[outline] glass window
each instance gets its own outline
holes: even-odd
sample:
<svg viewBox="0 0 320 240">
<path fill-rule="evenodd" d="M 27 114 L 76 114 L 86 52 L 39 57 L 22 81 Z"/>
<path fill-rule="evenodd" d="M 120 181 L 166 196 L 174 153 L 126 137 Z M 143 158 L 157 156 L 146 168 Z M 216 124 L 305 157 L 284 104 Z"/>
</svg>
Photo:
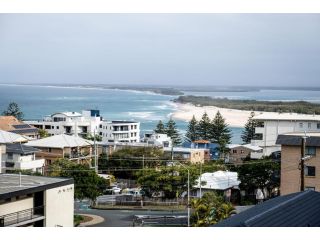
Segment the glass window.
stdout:
<svg viewBox="0 0 320 240">
<path fill-rule="evenodd" d="M 7 158 L 9 159 L 13 159 L 13 153 L 7 153 Z"/>
<path fill-rule="evenodd" d="M 317 129 L 320 129 L 320 123 L 317 123 Z"/>
<path fill-rule="evenodd" d="M 299 127 L 302 128 L 303 128 L 303 123 L 299 123 Z"/>
<path fill-rule="evenodd" d="M 305 189 L 306 190 L 311 190 L 315 191 L 315 187 L 306 186 Z"/>
<path fill-rule="evenodd" d="M 316 155 L 316 147 L 306 147 L 306 153 L 304 154 L 314 156 Z"/>
<path fill-rule="evenodd" d="M 306 166 L 305 169 L 305 176 L 315 176 L 315 167 L 313 166 Z"/>
<path fill-rule="evenodd" d="M 311 123 L 308 123 L 308 129 L 311 129 Z"/>
<path fill-rule="evenodd" d="M 232 152 L 236 154 L 237 152 L 237 150 L 232 150 L 234 151 Z"/>
</svg>

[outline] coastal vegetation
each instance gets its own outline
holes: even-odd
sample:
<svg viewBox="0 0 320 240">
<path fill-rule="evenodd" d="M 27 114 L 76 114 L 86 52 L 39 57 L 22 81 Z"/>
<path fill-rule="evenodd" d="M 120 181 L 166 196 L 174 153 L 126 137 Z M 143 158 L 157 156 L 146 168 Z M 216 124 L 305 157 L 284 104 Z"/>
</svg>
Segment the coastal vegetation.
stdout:
<svg viewBox="0 0 320 240">
<path fill-rule="evenodd" d="M 255 129 L 258 125 L 258 121 L 257 121 L 252 118 L 256 115 L 255 114 L 254 112 L 251 112 L 250 117 L 249 117 L 241 136 L 243 143 L 249 144 L 254 137 L 255 135 Z"/>
<path fill-rule="evenodd" d="M 172 101 L 179 103 L 188 103 L 192 104 L 196 106 L 213 106 L 221 108 L 225 108 L 241 110 L 254 111 L 279 112 L 288 112 L 306 114 L 320 114 L 320 104 L 312 103 L 304 101 L 268 101 L 246 100 L 234 100 L 226 98 L 214 98 L 206 96 L 180 96 Z"/>
<path fill-rule="evenodd" d="M 181 144 L 182 141 L 181 140 L 178 129 L 177 129 L 175 121 L 171 118 L 168 121 L 165 126 L 161 120 L 160 120 L 154 130 L 155 133 L 163 134 L 167 134 L 172 140 L 173 145 L 177 145 Z"/>
<path fill-rule="evenodd" d="M 17 103 L 13 102 L 10 102 L 6 110 L 3 111 L 2 115 L 7 116 L 13 116 L 19 120 L 23 120 L 24 115 Z"/>
</svg>

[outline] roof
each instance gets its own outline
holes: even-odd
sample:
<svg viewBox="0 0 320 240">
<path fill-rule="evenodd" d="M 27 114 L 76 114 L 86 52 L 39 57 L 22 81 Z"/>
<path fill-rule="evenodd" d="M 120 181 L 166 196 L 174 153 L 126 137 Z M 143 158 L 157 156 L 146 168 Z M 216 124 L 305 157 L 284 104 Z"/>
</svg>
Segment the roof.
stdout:
<svg viewBox="0 0 320 240">
<path fill-rule="evenodd" d="M 291 133 L 289 134 L 284 134 L 278 135 L 277 139 L 276 144 L 282 145 L 297 146 L 301 146 L 302 140 L 302 136 L 306 135 L 304 134 L 295 133 Z M 320 135 L 318 134 L 311 134 L 307 133 L 306 144 L 306 146 L 310 146 L 319 147 L 320 145 Z"/>
<path fill-rule="evenodd" d="M 165 147 L 162 149 L 166 152 L 170 152 L 172 151 L 178 153 L 176 152 L 185 153 L 190 153 L 194 151 L 205 151 L 206 149 L 191 148 L 179 147 L 173 147 L 173 149 L 171 147 Z"/>
<path fill-rule="evenodd" d="M 37 140 L 30 141 L 24 145 L 36 147 L 57 148 L 74 147 L 79 147 L 92 145 L 93 143 L 92 141 L 84 139 L 80 137 L 67 135 L 65 134 L 59 134 L 61 135 L 56 135 Z"/>
<path fill-rule="evenodd" d="M 228 143 L 227 148 L 232 149 L 240 147 L 243 147 L 249 149 L 253 151 L 258 151 L 262 150 L 262 148 L 258 146 L 256 146 L 249 144 L 242 145 L 238 144 L 229 144 Z"/>
<path fill-rule="evenodd" d="M 23 142 L 27 142 L 28 140 L 27 138 L 18 134 L 1 130 L 0 131 L 0 143 L 12 143 Z"/>
<path fill-rule="evenodd" d="M 217 172 L 209 173 L 203 173 L 201 176 L 201 182 L 205 182 L 205 184 L 201 186 L 202 189 L 225 190 L 231 188 L 236 187 L 241 183 L 238 179 L 238 173 L 236 172 L 222 171 L 215 171 Z M 200 184 L 200 178 L 198 178 L 197 183 L 194 187 L 196 188 L 200 188 Z"/>
<path fill-rule="evenodd" d="M 249 209 L 220 222 L 213 226 L 222 227 L 245 227 L 243 226 L 252 227 L 304 227 L 308 226 L 315 227 L 320 227 L 320 193 L 315 191 L 307 190 L 309 191 L 300 192 L 278 197 L 272 199 L 257 205 Z"/>
<path fill-rule="evenodd" d="M 253 119 L 258 120 L 281 120 L 286 121 L 284 120 L 295 121 L 320 121 L 320 115 L 303 114 L 293 113 L 281 113 L 269 112 L 265 112 L 263 113 L 262 113 L 253 117 Z"/>
<path fill-rule="evenodd" d="M 113 124 L 121 124 L 125 123 L 129 124 L 132 123 L 133 124 L 138 123 L 140 122 L 133 121 L 119 120 L 115 120 L 110 122 Z"/>
<path fill-rule="evenodd" d="M 83 115 L 81 113 L 75 112 L 59 112 L 52 114 L 51 117 L 58 114 L 62 114 L 68 117 L 80 117 Z"/>
<path fill-rule="evenodd" d="M 24 195 L 57 187 L 66 185 L 73 184 L 73 179 L 61 178 L 45 177 L 39 176 L 21 175 L 21 187 L 19 184 L 19 174 L 0 174 L 0 199 L 5 199 L 21 195 Z"/>
<path fill-rule="evenodd" d="M 24 145 L 19 143 L 8 143 L 10 144 L 6 144 L 6 152 L 9 153 L 27 154 L 34 153 L 40 151 L 40 150 L 33 147 Z"/>
<path fill-rule="evenodd" d="M 206 144 L 211 142 L 207 140 L 196 140 L 192 142 L 195 143 L 201 143 Z"/>
<path fill-rule="evenodd" d="M 11 132 L 20 134 L 29 133 L 38 133 L 38 129 L 30 125 L 20 121 L 13 116 L 0 116 L 0 129 Z"/>
<path fill-rule="evenodd" d="M 16 124 L 20 124 L 21 123 L 18 119 L 13 116 L 0 116 L 0 129 L 3 130 L 7 131 L 13 129 L 12 126 L 12 125 Z"/>
</svg>

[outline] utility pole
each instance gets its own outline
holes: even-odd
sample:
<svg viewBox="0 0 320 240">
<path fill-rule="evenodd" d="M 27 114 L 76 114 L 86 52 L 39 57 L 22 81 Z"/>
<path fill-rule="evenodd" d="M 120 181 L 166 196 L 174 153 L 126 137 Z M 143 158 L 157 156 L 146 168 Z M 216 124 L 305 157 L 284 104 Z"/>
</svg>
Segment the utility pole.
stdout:
<svg viewBox="0 0 320 240">
<path fill-rule="evenodd" d="M 200 199 L 202 196 L 202 183 L 201 185 L 202 181 L 201 177 L 202 175 L 202 162 L 200 162 L 200 180 L 199 178 L 200 186 Z"/>
<path fill-rule="evenodd" d="M 96 143 L 96 132 L 94 128 L 94 153 L 95 167 L 95 172 L 98 174 L 97 158 Z"/>
<path fill-rule="evenodd" d="M 305 156 L 306 139 L 306 136 L 303 136 L 301 140 L 302 140 L 301 145 L 301 153 L 300 170 L 300 176 L 301 180 L 300 191 L 304 191 L 304 175 L 305 175 L 304 171 L 305 165 L 304 166 Z"/>
</svg>

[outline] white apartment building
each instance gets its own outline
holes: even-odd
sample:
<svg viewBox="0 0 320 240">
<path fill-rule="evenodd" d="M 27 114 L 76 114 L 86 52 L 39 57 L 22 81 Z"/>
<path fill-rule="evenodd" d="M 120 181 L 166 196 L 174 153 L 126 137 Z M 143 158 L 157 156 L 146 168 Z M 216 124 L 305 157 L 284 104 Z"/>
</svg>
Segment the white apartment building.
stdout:
<svg viewBox="0 0 320 240">
<path fill-rule="evenodd" d="M 102 142 L 132 142 L 130 143 L 136 142 L 140 142 L 140 124 L 139 122 L 131 121 L 101 121 L 100 125 L 99 126 L 99 133 L 102 138 Z"/>
<path fill-rule="evenodd" d="M 7 172 L 11 170 L 30 170 L 34 172 L 37 172 L 42 173 L 42 170 L 45 164 L 45 160 L 42 158 L 37 158 L 35 154 L 41 150 L 28 146 L 20 144 L 21 143 L 15 143 L 13 144 L 7 144 L 3 146 L 3 152 L 1 157 L 2 159 L 2 166 L 6 173 Z"/>
<path fill-rule="evenodd" d="M 74 184 L 73 179 L 53 178 L 36 176 L 32 176 L 12 174 L 0 174 L 0 227 L 73 227 L 74 205 Z"/>
<path fill-rule="evenodd" d="M 293 132 L 320 132 L 320 115 L 313 115 L 290 113 L 268 113 L 266 112 L 253 117 L 253 119 L 258 121 L 258 127 L 255 128 L 255 138 L 250 143 L 255 146 L 259 146 L 263 148 L 263 153 L 253 153 L 255 154 L 259 154 L 259 156 L 253 156 L 257 158 L 264 156 L 268 156 L 274 152 L 281 150 L 281 146 L 276 144 L 276 141 L 279 134 L 283 134 Z"/>
<path fill-rule="evenodd" d="M 46 117 L 40 121 L 25 121 L 25 122 L 34 126 L 41 129 L 45 129 L 50 135 L 58 135 L 63 134 L 85 136 L 88 134 L 92 135 L 96 134 L 101 136 L 103 142 L 140 142 L 140 123 L 133 121 L 109 121 L 103 120 L 99 110 L 83 110 L 82 113 L 74 112 L 62 112 L 56 113 Z"/>
<path fill-rule="evenodd" d="M 170 147 L 172 146 L 172 142 L 171 138 L 166 135 L 168 134 L 163 134 L 152 132 L 148 132 L 150 133 L 145 133 L 143 138 L 142 141 L 149 144 L 155 145 L 159 145 L 165 147 Z"/>
</svg>

